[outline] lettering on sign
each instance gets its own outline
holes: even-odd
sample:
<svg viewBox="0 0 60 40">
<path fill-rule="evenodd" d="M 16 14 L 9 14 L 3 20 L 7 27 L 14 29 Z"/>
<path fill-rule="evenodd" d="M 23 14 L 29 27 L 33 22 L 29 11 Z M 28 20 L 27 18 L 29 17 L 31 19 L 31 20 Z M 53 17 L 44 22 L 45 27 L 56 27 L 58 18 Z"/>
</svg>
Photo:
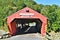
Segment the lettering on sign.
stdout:
<svg viewBox="0 0 60 40">
<path fill-rule="evenodd" d="M 22 17 L 30 17 L 34 16 L 34 13 L 20 13 L 19 15 Z"/>
</svg>

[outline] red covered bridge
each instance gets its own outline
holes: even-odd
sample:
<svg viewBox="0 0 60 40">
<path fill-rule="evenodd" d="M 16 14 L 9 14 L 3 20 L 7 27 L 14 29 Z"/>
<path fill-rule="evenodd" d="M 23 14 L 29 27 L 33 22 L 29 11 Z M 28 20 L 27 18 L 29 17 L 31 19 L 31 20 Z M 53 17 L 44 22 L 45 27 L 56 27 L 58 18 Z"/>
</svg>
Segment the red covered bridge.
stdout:
<svg viewBox="0 0 60 40">
<path fill-rule="evenodd" d="M 36 33 L 37 32 L 42 34 L 43 35 L 47 34 L 46 33 L 46 28 L 47 22 L 47 18 L 39 13 L 27 7 L 24 8 L 11 15 L 7 17 L 7 21 L 9 33 L 12 35 L 18 34 L 29 33 Z"/>
</svg>

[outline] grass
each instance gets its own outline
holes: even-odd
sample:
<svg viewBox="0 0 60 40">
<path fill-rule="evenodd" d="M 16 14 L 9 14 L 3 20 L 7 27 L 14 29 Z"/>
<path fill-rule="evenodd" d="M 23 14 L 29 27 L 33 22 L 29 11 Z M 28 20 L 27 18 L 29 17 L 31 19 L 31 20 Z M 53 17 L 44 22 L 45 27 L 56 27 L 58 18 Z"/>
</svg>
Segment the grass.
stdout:
<svg viewBox="0 0 60 40">
<path fill-rule="evenodd" d="M 54 40 L 60 40 L 60 32 L 54 33 L 56 32 L 51 32 L 50 35 L 51 35 L 51 39 Z"/>
<path fill-rule="evenodd" d="M 51 38 L 49 39 L 45 37 L 43 39 L 43 40 L 60 40 L 60 32 L 54 33 L 56 32 L 51 31 L 53 32 L 48 33 L 52 36 L 49 37 Z"/>
<path fill-rule="evenodd" d="M 0 26 L 0 30 L 8 31 L 8 28 L 6 24 L 4 26 Z"/>
</svg>

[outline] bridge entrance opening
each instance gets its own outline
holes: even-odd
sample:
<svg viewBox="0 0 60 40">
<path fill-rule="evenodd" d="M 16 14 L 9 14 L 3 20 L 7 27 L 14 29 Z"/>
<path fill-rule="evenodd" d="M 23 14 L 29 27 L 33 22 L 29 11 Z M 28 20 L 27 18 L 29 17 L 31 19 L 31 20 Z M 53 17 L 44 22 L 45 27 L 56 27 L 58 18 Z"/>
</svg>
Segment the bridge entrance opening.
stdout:
<svg viewBox="0 0 60 40">
<path fill-rule="evenodd" d="M 39 19 L 15 19 L 16 25 L 16 34 L 21 34 L 34 33 L 41 33 L 41 29 L 42 23 Z"/>
</svg>

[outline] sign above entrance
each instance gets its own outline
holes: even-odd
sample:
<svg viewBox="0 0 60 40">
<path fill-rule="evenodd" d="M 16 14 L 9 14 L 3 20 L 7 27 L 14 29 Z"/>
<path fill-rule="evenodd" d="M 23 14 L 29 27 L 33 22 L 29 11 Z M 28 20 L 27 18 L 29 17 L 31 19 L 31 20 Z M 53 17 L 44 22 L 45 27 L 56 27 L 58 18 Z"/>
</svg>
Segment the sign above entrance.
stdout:
<svg viewBox="0 0 60 40">
<path fill-rule="evenodd" d="M 34 13 L 21 13 L 18 15 L 23 16 L 34 16 Z"/>
</svg>

